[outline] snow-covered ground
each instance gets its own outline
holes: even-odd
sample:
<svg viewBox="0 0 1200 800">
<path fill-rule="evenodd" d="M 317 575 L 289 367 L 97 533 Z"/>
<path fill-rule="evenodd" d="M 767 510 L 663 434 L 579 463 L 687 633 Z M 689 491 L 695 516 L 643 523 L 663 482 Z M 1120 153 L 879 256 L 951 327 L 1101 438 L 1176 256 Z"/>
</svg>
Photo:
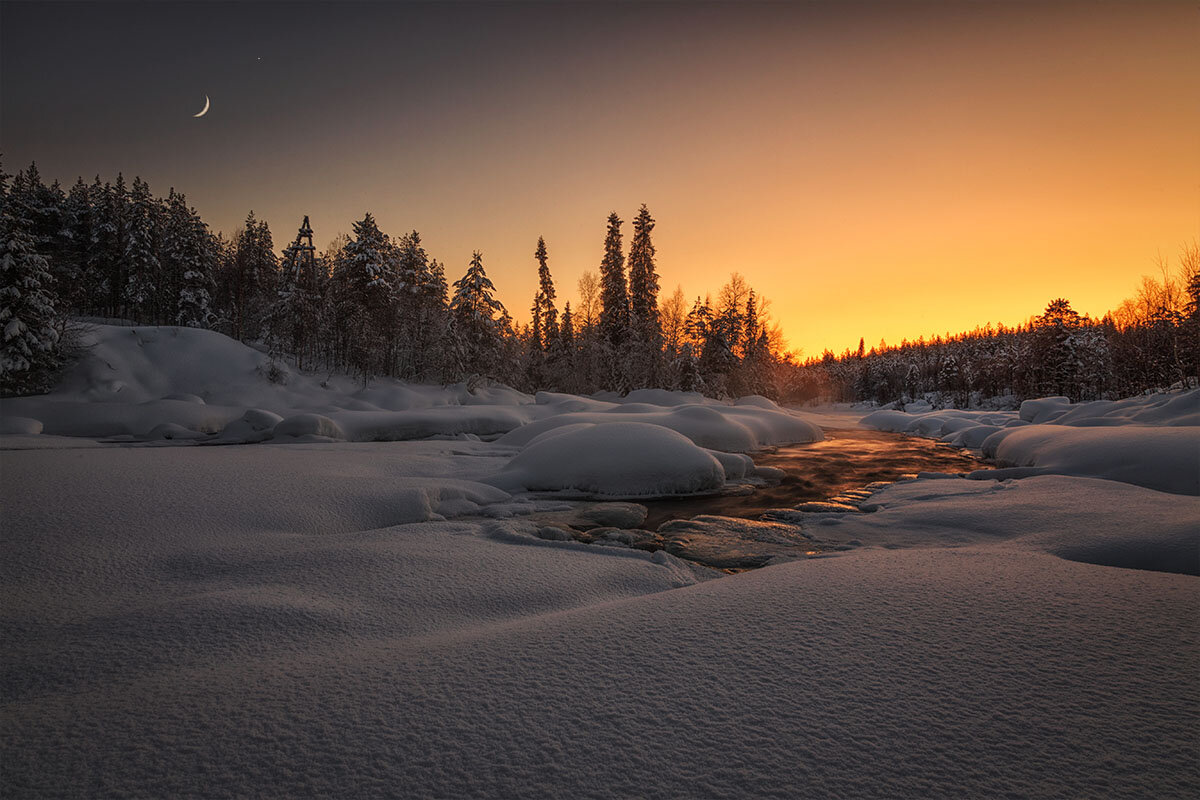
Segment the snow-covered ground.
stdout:
<svg viewBox="0 0 1200 800">
<path fill-rule="evenodd" d="M 0 796 L 791 797 L 1192 797 L 1200 793 L 1200 461 L 1196 392 L 1099 407 L 1040 400 L 1013 414 L 870 415 L 863 424 L 958 440 L 1017 465 L 999 480 L 929 476 L 858 494 L 860 511 L 779 513 L 819 554 L 728 577 L 659 552 L 577 543 L 543 525 L 552 516 L 582 513 L 576 500 L 719 491 L 775 479 L 744 455 L 764 445 L 811 441 L 855 418 L 830 410 L 806 416 L 751 397 L 732 405 L 647 390 L 622 399 L 415 386 L 293 374 L 272 384 L 266 356 L 211 332 L 97 327 L 94 348 L 53 395 L 0 402 L 2 694 Z M 585 511 L 616 530 L 640 525 L 636 505 L 606 502 Z M 706 519 L 709 528 L 750 523 Z"/>
<path fill-rule="evenodd" d="M 1200 389 L 1110 401 L 1071 404 L 1067 398 L 1055 397 L 1024 401 L 1017 412 L 944 410 L 913 414 L 888 410 L 873 412 L 860 421 L 867 427 L 940 439 L 949 445 L 979 450 L 984 456 L 1009 469 L 1002 474 L 1015 477 L 1043 474 L 1065 474 L 1106 478 L 1174 493 L 1200 495 Z"/>
</svg>

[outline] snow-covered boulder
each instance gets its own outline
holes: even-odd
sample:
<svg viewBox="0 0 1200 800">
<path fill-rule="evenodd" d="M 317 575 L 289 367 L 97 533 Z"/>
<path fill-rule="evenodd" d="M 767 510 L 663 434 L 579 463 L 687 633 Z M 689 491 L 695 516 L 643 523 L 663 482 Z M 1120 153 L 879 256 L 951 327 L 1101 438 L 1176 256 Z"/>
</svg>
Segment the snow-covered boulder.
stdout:
<svg viewBox="0 0 1200 800">
<path fill-rule="evenodd" d="M 719 460 L 681 434 L 661 426 L 635 422 L 615 422 L 610 424 L 580 426 L 532 441 L 517 454 L 491 482 L 505 490 L 564 491 L 575 495 L 619 498 L 648 497 L 709 492 L 721 489 L 727 476 Z"/>
<path fill-rule="evenodd" d="M 221 432 L 218 438 L 223 441 L 240 442 L 254 442 L 265 441 L 273 436 L 273 429 L 283 419 L 279 414 L 261 409 L 247 409 L 241 418 L 229 423 Z"/>
<path fill-rule="evenodd" d="M 726 452 L 746 452 L 768 446 L 821 441 L 824 435 L 817 425 L 781 410 L 770 410 L 752 406 L 736 406 L 691 404 L 668 408 L 642 403 L 634 403 L 614 407 L 604 411 L 568 413 L 540 419 L 515 429 L 501 437 L 497 442 L 510 446 L 523 447 L 545 432 L 558 427 L 583 423 L 606 424 L 635 422 L 660 426 L 681 433 L 699 447 Z"/>
<path fill-rule="evenodd" d="M 32 435 L 41 434 L 43 430 L 43 423 L 39 420 L 27 417 L 19 416 L 6 416 L 0 416 L 0 434 L 14 435 L 17 434 Z"/>
<path fill-rule="evenodd" d="M 343 440 L 347 437 L 337 423 L 325 416 L 311 413 L 305 413 L 291 416 L 277 423 L 273 429 L 274 438 L 314 436 L 337 440 Z"/>
<path fill-rule="evenodd" d="M 1019 418 L 1034 424 L 1039 424 L 1051 421 L 1066 414 L 1072 404 L 1069 398 L 1061 396 L 1042 398 L 1022 401 L 1019 411 Z"/>
<path fill-rule="evenodd" d="M 163 423 L 156 426 L 148 432 L 144 438 L 153 441 L 187 441 L 204 439 L 209 438 L 207 434 L 187 428 L 175 423 Z"/>
</svg>

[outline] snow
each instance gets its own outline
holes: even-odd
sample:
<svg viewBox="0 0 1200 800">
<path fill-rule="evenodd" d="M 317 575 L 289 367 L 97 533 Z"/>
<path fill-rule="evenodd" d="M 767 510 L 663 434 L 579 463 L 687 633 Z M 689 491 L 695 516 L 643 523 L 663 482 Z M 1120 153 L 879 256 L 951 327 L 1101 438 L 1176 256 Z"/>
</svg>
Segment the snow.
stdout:
<svg viewBox="0 0 1200 800">
<path fill-rule="evenodd" d="M 577 424 L 544 432 L 515 455 L 495 479 L 498 485 L 511 490 L 565 490 L 586 496 L 628 498 L 711 492 L 724 486 L 726 473 L 719 460 L 685 436 L 667 428 L 639 422 L 601 424 Z"/>
<path fill-rule="evenodd" d="M 95 324 L 82 337 L 91 348 L 50 395 L 3 400 L 0 410 L 4 419 L 26 418 L 42 424 L 45 434 L 161 440 L 161 432 L 175 426 L 217 436 L 214 441 L 250 443 L 274 440 L 273 426 L 287 419 L 279 437 L 313 436 L 331 440 L 390 441 L 446 436 L 492 437 L 512 432 L 508 444 L 522 445 L 548 428 L 577 423 L 637 422 L 659 425 L 681 432 L 702 447 L 742 453 L 767 446 L 820 440 L 820 428 L 760 397 L 742 398 L 735 406 L 705 399 L 697 394 L 644 389 L 610 400 L 542 392 L 534 398 L 506 387 L 422 386 L 384 379 L 366 387 L 344 376 L 317 377 L 282 367 L 265 354 L 212 331 L 171 327 L 126 327 Z M 273 383 L 271 374 L 284 376 Z"/>
<path fill-rule="evenodd" d="M 1200 529 L 1195 499 L 1106 481 L 1050 476 L 1004 483 L 950 479 L 907 482 L 871 496 L 885 507 L 874 514 L 840 514 L 815 535 L 866 543 L 843 553 L 703 582 L 669 555 L 540 539 L 522 518 L 436 520 L 452 497 L 484 510 L 513 502 L 480 481 L 504 462 L 484 443 L 407 442 L 207 448 L 135 448 L 1 453 L 6 532 L 3 578 L 5 796 L 93 794 L 134 796 L 261 795 L 789 797 L 802 786 L 807 796 L 1193 796 L 1200 784 L 1195 754 L 1195 673 L 1200 662 L 1196 577 L 1082 563 L 1115 556 L 1125 568 L 1142 545 L 1172 565 L 1174 543 Z"/>
<path fill-rule="evenodd" d="M 20 434 L 33 435 L 42 433 L 43 429 L 43 424 L 38 420 L 26 417 L 14 416 L 7 416 L 5 417 L 0 417 L 0 434 Z"/>
<path fill-rule="evenodd" d="M 1019 475 L 1048 473 L 1106 478 L 1178 494 L 1200 495 L 1200 389 L 1143 396 L 1119 401 L 1101 401 L 1073 404 L 1065 396 L 1023 401 L 1018 412 L 943 410 L 912 414 L 894 410 L 880 410 L 861 418 L 862 426 L 941 439 L 949 445 L 976 449 L 1003 467 L 1029 468 Z"/>
<path fill-rule="evenodd" d="M 1200 427 L 1153 427 L 1132 425 L 1108 428 L 1089 427 L 1079 428 L 1055 425 L 1032 425 L 994 432 L 981 445 L 984 454 L 1002 465 L 1037 467 L 1046 472 L 1107 478 L 1172 493 L 1200 495 Z"/>
<path fill-rule="evenodd" d="M 875 412 L 861 423 L 995 449 L 1024 478 L 930 475 L 781 510 L 766 522 L 709 516 L 666 524 L 671 553 L 731 552 L 729 566 L 768 565 L 732 576 L 642 549 L 645 505 L 572 500 L 729 490 L 768 477 L 744 453 L 773 443 L 814 440 L 863 416 L 843 408 L 794 413 L 756 397 L 734 404 L 645 390 L 624 398 L 518 393 L 503 387 L 431 387 L 290 374 L 285 385 L 268 381 L 262 354 L 206 332 L 96 327 L 97 349 L 50 396 L 4 400 L 0 444 L 0 667 L 0 796 L 103 796 L 680 797 L 1197 797 L 1200 787 L 1196 745 L 1200 636 L 1200 502 L 1186 480 L 1196 477 L 1196 392 L 1100 404 L 1040 403 L 1018 412 Z M 566 527 L 588 520 L 597 544 L 576 542 Z"/>
<path fill-rule="evenodd" d="M 690 404 L 668 408 L 639 403 L 595 411 L 574 411 L 538 420 L 514 429 L 500 438 L 498 442 L 505 445 L 520 447 L 547 431 L 560 426 L 584 423 L 599 425 L 634 422 L 660 426 L 682 434 L 700 447 L 728 452 L 746 452 L 773 445 L 820 441 L 823 437 L 821 429 L 812 423 L 781 410 L 762 409 L 754 406 L 729 406 Z"/>
</svg>

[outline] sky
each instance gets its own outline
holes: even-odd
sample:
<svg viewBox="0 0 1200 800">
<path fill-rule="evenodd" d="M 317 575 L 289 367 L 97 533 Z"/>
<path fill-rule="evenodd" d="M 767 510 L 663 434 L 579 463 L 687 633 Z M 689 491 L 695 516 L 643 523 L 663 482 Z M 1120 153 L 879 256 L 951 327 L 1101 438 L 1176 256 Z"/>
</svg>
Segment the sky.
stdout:
<svg viewBox="0 0 1200 800">
<path fill-rule="evenodd" d="M 1162 257 L 1174 261 L 1182 245 L 1200 237 L 1200 7 L 1194 2 L 1136 3 L 365 3 L 0 3 L 0 148 L 7 173 L 35 161 L 47 180 L 141 175 L 157 195 L 180 189 L 213 229 L 231 233 L 251 209 L 268 222 L 281 249 L 308 213 L 320 248 L 369 210 L 394 237 L 414 229 L 455 280 L 478 248 L 501 299 L 518 321 L 526 319 L 538 278 L 533 253 L 538 235 L 545 236 L 561 304 L 575 298 L 578 277 L 601 262 L 606 215 L 614 210 L 628 222 L 644 202 L 658 222 L 654 235 L 664 295 L 681 284 L 689 299 L 717 290 L 736 270 L 766 299 L 790 346 L 808 355 L 873 343 L 1024 321 L 1060 295 L 1094 316 L 1117 306 Z"/>
</svg>

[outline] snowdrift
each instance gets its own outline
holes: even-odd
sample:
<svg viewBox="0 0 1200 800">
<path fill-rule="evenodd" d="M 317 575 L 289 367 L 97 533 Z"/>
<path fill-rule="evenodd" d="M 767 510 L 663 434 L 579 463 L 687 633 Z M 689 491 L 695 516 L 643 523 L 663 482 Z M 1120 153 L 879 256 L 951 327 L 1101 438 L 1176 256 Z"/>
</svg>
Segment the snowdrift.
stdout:
<svg viewBox="0 0 1200 800">
<path fill-rule="evenodd" d="M 1024 401 L 1018 412 L 945 410 L 914 414 L 885 409 L 868 415 L 859 422 L 867 427 L 940 439 L 949 445 L 980 450 L 985 457 L 994 458 L 1002 466 L 1026 468 L 1025 474 L 1051 473 L 1106 478 L 1173 493 L 1200 495 L 1200 389 L 1120 400 L 1072 404 L 1067 398 L 1055 397 Z"/>
<path fill-rule="evenodd" d="M 641 422 L 618 422 L 605 425 L 580 423 L 549 429 L 527 444 L 504 468 L 494 481 L 499 486 L 515 490 L 560 490 L 585 496 L 622 498 L 655 497 L 678 494 L 693 494 L 718 490 L 725 484 L 726 474 L 720 461 L 687 437 L 668 428 Z"/>
<path fill-rule="evenodd" d="M 171 327 L 127 327 L 92 325 L 83 339 L 89 350 L 49 395 L 0 401 L 0 432 L 170 442 L 252 443 L 263 442 L 395 441 L 439 437 L 466 439 L 510 434 L 505 443 L 521 447 L 543 432 L 564 425 L 639 422 L 680 432 L 700 447 L 740 453 L 766 446 L 820 440 L 821 430 L 762 397 L 747 397 L 730 406 L 695 394 L 642 388 L 622 398 L 612 394 L 589 398 L 541 391 L 535 398 L 502 386 L 468 389 L 465 385 L 423 386 L 383 378 L 366 387 L 345 376 L 320 377 L 293 371 L 261 352 L 213 331 Z"/>
<path fill-rule="evenodd" d="M 845 552 L 704 582 L 666 554 L 537 539 L 506 493 L 484 482 L 504 464 L 495 444 L 433 441 L 272 447 L 148 447 L 0 452 L 5 533 L 0 561 L 4 760 L 0 791 L 5 796 L 103 796 L 709 797 L 872 797 L 1114 796 L 1195 797 L 1200 785 L 1195 752 L 1194 677 L 1199 666 L 1196 577 L 1146 570 L 1186 565 L 1200 527 L 1195 499 L 1102 480 L 1047 476 L 1018 481 L 915 480 L 876 493 L 877 513 L 827 514 L 797 530 L 858 544 Z M 528 448 L 583 434 L 614 434 L 612 424 L 558 430 Z"/>
</svg>

